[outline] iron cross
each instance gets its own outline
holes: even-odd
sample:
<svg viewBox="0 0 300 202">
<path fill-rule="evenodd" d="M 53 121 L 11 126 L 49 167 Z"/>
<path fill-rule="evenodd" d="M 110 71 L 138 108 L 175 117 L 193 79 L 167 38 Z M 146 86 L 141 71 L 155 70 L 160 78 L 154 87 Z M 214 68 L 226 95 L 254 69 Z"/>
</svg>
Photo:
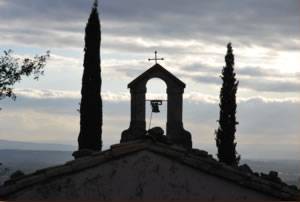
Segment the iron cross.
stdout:
<svg viewBox="0 0 300 202">
<path fill-rule="evenodd" d="M 160 60 L 164 60 L 164 58 L 158 58 L 157 55 L 157 51 L 153 52 L 155 53 L 155 58 L 151 58 L 153 59 L 149 58 L 148 61 L 155 60 L 155 64 L 157 64 L 157 61 Z"/>
</svg>

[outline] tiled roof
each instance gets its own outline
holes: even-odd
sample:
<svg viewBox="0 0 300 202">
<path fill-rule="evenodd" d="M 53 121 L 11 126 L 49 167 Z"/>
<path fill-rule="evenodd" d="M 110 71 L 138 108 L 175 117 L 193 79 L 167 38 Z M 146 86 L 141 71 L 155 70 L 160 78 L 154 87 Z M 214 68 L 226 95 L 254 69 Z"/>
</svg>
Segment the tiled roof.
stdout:
<svg viewBox="0 0 300 202">
<path fill-rule="evenodd" d="M 100 165 L 104 163 L 123 156 L 144 150 L 150 151 L 155 153 L 175 160 L 181 163 L 194 168 L 202 172 L 227 180 L 244 187 L 284 200 L 293 200 L 300 199 L 299 190 L 293 186 L 289 186 L 281 181 L 278 177 L 274 176 L 274 172 L 269 175 L 263 174 L 259 175 L 250 171 L 252 170 L 247 168 L 247 166 L 235 167 L 231 167 L 217 161 L 205 151 L 194 149 L 188 150 L 172 145 L 168 145 L 150 140 L 142 140 L 133 142 L 112 145 L 110 149 L 102 152 L 96 152 L 88 156 L 67 162 L 63 165 L 43 169 L 17 179 L 13 179 L 6 182 L 4 186 L 0 187 L 0 199 L 6 199 L 9 195 L 49 179 L 82 171 L 86 169 Z"/>
</svg>

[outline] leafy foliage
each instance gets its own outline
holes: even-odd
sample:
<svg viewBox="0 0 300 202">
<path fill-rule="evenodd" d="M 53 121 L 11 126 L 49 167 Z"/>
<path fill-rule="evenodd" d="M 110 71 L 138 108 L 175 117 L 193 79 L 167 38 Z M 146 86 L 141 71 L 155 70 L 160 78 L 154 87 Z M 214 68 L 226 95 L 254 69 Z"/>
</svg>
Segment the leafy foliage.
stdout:
<svg viewBox="0 0 300 202">
<path fill-rule="evenodd" d="M 46 55 L 36 56 L 32 59 L 26 58 L 20 63 L 20 59 L 12 56 L 12 50 L 7 50 L 9 51 L 4 51 L 4 55 L 0 57 L 0 100 L 6 98 L 4 97 L 9 97 L 15 100 L 16 96 L 13 92 L 13 86 L 15 83 L 20 81 L 24 76 L 29 77 L 27 76 L 33 75 L 35 80 L 37 80 L 40 76 L 44 74 L 44 67 L 48 58 L 50 57 L 50 53 L 51 52 L 47 51 Z"/>
<path fill-rule="evenodd" d="M 24 171 L 18 170 L 14 172 L 10 175 L 10 178 L 11 180 L 18 179 L 24 176 L 26 174 L 23 172 Z"/>
<path fill-rule="evenodd" d="M 225 57 L 226 66 L 223 68 L 221 77 L 223 82 L 220 94 L 220 108 L 219 127 L 216 133 L 216 144 L 218 149 L 218 153 L 217 155 L 220 161 L 232 166 L 238 165 L 240 158 L 236 151 L 235 135 L 237 122 L 236 121 L 236 115 L 235 117 L 237 107 L 236 102 L 236 94 L 238 86 L 238 82 L 235 77 L 234 68 L 234 57 L 232 47 L 230 42 L 227 46 L 227 53 Z"/>
<path fill-rule="evenodd" d="M 100 91 L 101 93 L 101 79 L 100 56 L 100 49 L 101 37 L 100 22 L 98 13 L 97 8 L 97 3 L 96 0 L 93 7 L 86 27 L 85 34 L 85 43 L 84 68 L 82 82 L 80 109 L 80 133 L 78 139 L 79 146 L 79 150 L 85 149 L 94 150 L 101 150 L 102 146 L 102 101 Z"/>
<path fill-rule="evenodd" d="M 0 177 L 3 176 L 7 175 L 7 172 L 8 174 L 10 170 L 8 169 L 10 168 L 4 167 L 4 166 L 0 161 Z M 1 181 L 0 183 L 1 185 Z"/>
</svg>

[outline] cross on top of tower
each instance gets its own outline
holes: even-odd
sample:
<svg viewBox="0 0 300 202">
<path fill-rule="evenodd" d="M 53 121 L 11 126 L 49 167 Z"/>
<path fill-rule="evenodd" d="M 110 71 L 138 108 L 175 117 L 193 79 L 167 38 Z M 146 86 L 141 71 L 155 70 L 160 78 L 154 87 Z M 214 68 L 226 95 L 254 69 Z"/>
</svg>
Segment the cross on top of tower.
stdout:
<svg viewBox="0 0 300 202">
<path fill-rule="evenodd" d="M 157 63 L 157 61 L 160 60 L 164 60 L 164 58 L 158 58 L 157 56 L 157 52 L 156 49 L 154 53 L 155 53 L 155 57 L 153 58 L 149 58 L 148 61 L 154 60 L 156 65 Z"/>
</svg>

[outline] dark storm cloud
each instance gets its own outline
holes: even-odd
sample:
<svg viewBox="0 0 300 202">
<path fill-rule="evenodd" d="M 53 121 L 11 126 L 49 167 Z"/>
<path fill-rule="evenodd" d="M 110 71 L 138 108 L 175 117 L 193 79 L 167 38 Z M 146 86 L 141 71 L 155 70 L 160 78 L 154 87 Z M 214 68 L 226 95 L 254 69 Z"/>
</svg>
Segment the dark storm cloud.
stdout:
<svg viewBox="0 0 300 202">
<path fill-rule="evenodd" d="M 90 10 L 93 0 L 86 1 L 80 0 L 50 0 L 52 1 L 44 0 L 26 0 L 28 1 L 20 0 L 10 0 L 8 1 L 1 1 L 3 2 L 1 6 L 1 12 L 2 20 L 10 20 L 23 22 L 21 21 L 26 20 L 32 20 L 34 26 L 34 23 L 38 23 L 42 21 L 49 20 L 61 23 L 75 20 L 75 21 L 87 15 L 84 13 Z"/>
<path fill-rule="evenodd" d="M 81 47 L 83 36 L 77 36 L 78 33 L 83 35 L 85 24 L 87 20 L 91 5 L 92 5 L 91 1 L 74 0 L 70 1 L 60 0 L 53 0 L 49 1 L 45 0 L 12 0 L 10 1 L 4 1 L 0 6 L 1 19 L 0 20 L 1 25 L 0 28 L 0 36 L 2 43 L 8 42 L 12 43 L 14 42 L 20 45 L 40 46 L 48 48 L 51 47 Z"/>
<path fill-rule="evenodd" d="M 184 38 L 203 39 L 215 43 L 220 41 L 235 40 L 237 37 L 239 43 L 252 45 L 260 42 L 261 45 L 277 47 L 288 46 L 291 48 L 289 44 L 293 44 L 294 49 L 300 46 L 289 42 L 290 39 L 298 39 L 300 29 L 297 25 L 299 21 L 299 1 L 284 1 L 277 0 L 270 2 L 254 0 L 242 1 L 211 1 L 199 1 L 195 0 L 181 1 L 172 1 L 164 0 L 160 1 L 132 0 L 122 4 L 118 1 L 108 2 L 103 2 L 103 13 L 109 19 L 121 22 L 121 27 L 124 22 L 126 28 L 128 24 L 128 29 L 119 30 L 123 34 L 148 36 L 153 37 Z M 111 32 L 118 34 L 117 30 L 112 28 Z"/>
<path fill-rule="evenodd" d="M 177 0 L 155 0 L 151 1 L 145 0 L 118 0 L 108 1 L 100 1 L 103 41 L 103 50 L 108 50 L 114 53 L 140 54 L 152 52 L 155 47 L 159 47 L 160 51 L 170 55 L 198 55 L 210 57 L 219 54 L 221 59 L 225 56 L 218 53 L 209 53 L 200 50 L 205 48 L 196 43 L 185 46 L 184 44 L 179 45 L 176 40 L 182 42 L 189 40 L 201 41 L 207 44 L 224 46 L 229 40 L 238 46 L 247 46 L 260 45 L 270 48 L 277 48 L 281 50 L 299 50 L 300 46 L 299 39 L 300 29 L 299 25 L 300 14 L 299 10 L 300 4 L 297 0 L 284 1 L 280 0 L 275 0 L 271 2 L 257 0 L 231 1 L 189 0 L 185 1 Z M 42 46 L 48 48 L 83 48 L 84 29 L 93 1 L 75 0 L 8 0 L 0 4 L 0 44 L 14 42 L 19 45 Z M 284 75 L 277 71 L 270 71 L 257 67 L 235 68 L 240 82 L 240 87 L 252 89 L 257 91 L 280 92 L 297 92 L 299 88 L 296 76 Z M 187 64 L 186 69 L 183 68 L 182 76 L 188 77 L 198 82 L 220 85 L 221 66 L 217 68 L 201 64 Z M 137 70 L 125 68 L 116 68 L 130 77 L 135 75 Z M 282 78 L 286 77 L 287 81 L 279 81 L 268 77 Z M 162 44 L 160 40 L 169 40 L 168 45 Z M 141 43 L 135 42 L 138 37 L 145 41 Z M 290 80 L 291 76 L 295 80 Z M 199 75 L 200 70 L 203 74 Z"/>
<path fill-rule="evenodd" d="M 280 0 L 266 1 L 255 0 L 237 1 L 211 1 L 207 0 L 203 1 L 193 0 L 182 1 L 178 0 L 155 0 L 151 1 L 145 0 L 116 0 L 112 1 L 100 1 L 102 23 L 103 27 L 103 35 L 120 36 L 141 37 L 151 39 L 181 39 L 185 40 L 190 39 L 202 40 L 214 44 L 223 44 L 230 40 L 236 44 L 251 45 L 256 44 L 270 47 L 292 49 L 299 49 L 299 42 L 295 43 L 294 39 L 299 40 L 300 27 L 298 27 L 300 14 L 299 11 L 299 1 L 295 0 L 285 1 Z M 51 33 L 57 31 L 82 33 L 93 1 L 74 0 L 70 1 L 62 0 L 53 0 L 49 1 L 43 0 L 12 0 L 3 2 L 0 9 L 2 25 L 8 25 L 12 26 L 11 33 L 20 33 L 11 37 L 20 42 L 26 43 L 29 38 L 23 38 L 19 41 L 17 36 L 32 32 L 32 37 L 34 38 L 46 31 Z M 14 25 L 25 30 L 25 32 L 20 29 L 14 30 Z M 57 36 L 58 44 L 64 41 Z M 36 29 L 44 30 L 39 33 L 33 32 Z M 2 31 L 9 26 L 2 26 L 0 29 Z M 36 39 L 41 44 L 44 39 Z M 72 44 L 67 42 L 66 46 Z"/>
</svg>

